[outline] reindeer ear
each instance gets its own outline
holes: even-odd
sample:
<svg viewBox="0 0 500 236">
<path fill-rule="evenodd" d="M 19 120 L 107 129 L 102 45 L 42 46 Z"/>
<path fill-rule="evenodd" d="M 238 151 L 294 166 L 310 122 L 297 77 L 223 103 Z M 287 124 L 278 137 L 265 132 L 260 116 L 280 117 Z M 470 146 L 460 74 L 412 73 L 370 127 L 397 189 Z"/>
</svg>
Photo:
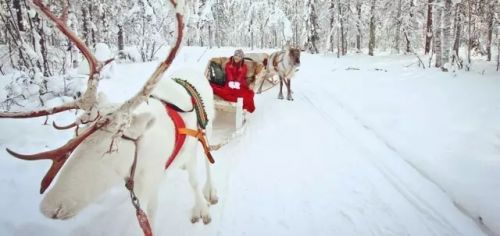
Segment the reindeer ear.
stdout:
<svg viewBox="0 0 500 236">
<path fill-rule="evenodd" d="M 132 122 L 130 126 L 124 133 L 124 135 L 128 137 L 133 139 L 137 139 L 139 137 L 148 129 L 154 124 L 155 120 L 155 119 L 151 113 L 141 113 L 137 115 L 133 115 Z"/>
</svg>

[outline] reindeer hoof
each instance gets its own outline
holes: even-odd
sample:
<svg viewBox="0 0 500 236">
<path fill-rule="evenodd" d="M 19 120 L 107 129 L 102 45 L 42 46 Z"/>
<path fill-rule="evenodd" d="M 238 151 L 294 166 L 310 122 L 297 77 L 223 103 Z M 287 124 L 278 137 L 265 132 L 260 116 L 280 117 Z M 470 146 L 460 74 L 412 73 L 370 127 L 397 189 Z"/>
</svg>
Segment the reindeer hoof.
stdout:
<svg viewBox="0 0 500 236">
<path fill-rule="evenodd" d="M 203 204 L 203 206 L 195 206 L 192 211 L 192 214 L 191 221 L 193 224 L 199 221 L 200 217 L 205 225 L 211 222 L 211 217 L 209 213 L 209 211 L 208 204 Z"/>
<path fill-rule="evenodd" d="M 259 90 L 255 93 L 257 94 L 261 94 L 262 92 L 263 91 Z"/>
<path fill-rule="evenodd" d="M 203 192 L 204 194 L 205 199 L 212 205 L 214 205 L 218 203 L 218 199 L 217 192 L 214 188 L 205 187 Z"/>
<path fill-rule="evenodd" d="M 278 97 L 278 99 L 284 99 L 284 97 L 281 93 Z"/>
<path fill-rule="evenodd" d="M 293 97 L 289 96 L 288 98 L 287 96 L 287 100 L 292 101 L 294 100 Z"/>
<path fill-rule="evenodd" d="M 202 217 L 203 222 L 205 225 L 210 223 L 211 222 L 211 218 L 210 215 L 207 215 Z"/>
</svg>

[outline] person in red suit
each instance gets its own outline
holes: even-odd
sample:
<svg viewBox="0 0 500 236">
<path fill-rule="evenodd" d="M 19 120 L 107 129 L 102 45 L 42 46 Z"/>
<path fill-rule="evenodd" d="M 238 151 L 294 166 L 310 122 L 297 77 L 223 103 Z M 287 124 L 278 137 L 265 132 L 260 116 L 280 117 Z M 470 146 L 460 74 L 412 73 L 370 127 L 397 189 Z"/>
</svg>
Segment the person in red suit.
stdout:
<svg viewBox="0 0 500 236">
<path fill-rule="evenodd" d="M 238 97 L 243 97 L 243 108 L 249 112 L 253 112 L 255 110 L 254 99 L 254 93 L 248 86 L 246 80 L 246 76 L 248 68 L 244 63 L 244 55 L 243 50 L 239 49 L 235 51 L 233 56 L 229 58 L 229 59 L 225 66 L 226 79 L 226 83 L 222 86 L 211 83 L 215 96 L 216 95 L 227 101 L 236 102 Z"/>
</svg>

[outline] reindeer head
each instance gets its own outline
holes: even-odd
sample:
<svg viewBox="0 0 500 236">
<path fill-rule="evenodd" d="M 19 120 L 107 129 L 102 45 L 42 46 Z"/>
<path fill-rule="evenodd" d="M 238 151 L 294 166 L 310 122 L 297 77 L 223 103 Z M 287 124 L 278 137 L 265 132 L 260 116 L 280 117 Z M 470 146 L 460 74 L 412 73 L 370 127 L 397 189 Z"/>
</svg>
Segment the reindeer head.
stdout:
<svg viewBox="0 0 500 236">
<path fill-rule="evenodd" d="M 79 99 L 53 108 L 35 111 L 6 113 L 0 111 L 0 118 L 28 118 L 49 115 L 72 109 L 84 110 L 84 114 L 73 123 L 66 126 L 53 126 L 58 129 L 76 128 L 76 135 L 63 146 L 53 150 L 30 155 L 23 155 L 7 149 L 9 153 L 15 157 L 26 160 L 40 160 L 45 159 L 52 160 L 52 165 L 43 179 L 41 184 L 40 193 L 44 193 L 65 163 L 69 159 L 72 164 L 63 169 L 56 185 L 44 198 L 41 205 L 42 212 L 47 216 L 52 218 L 65 219 L 71 217 L 92 201 L 101 193 L 123 179 L 124 174 L 130 167 L 131 161 L 116 160 L 122 156 L 131 156 L 134 152 L 134 143 L 122 141 L 122 137 L 137 138 L 148 129 L 154 121 L 151 114 L 144 114 L 136 115 L 132 112 L 147 99 L 176 56 L 182 41 L 184 24 L 183 19 L 183 5 L 171 0 L 172 5 L 176 8 L 177 30 L 177 39 L 166 59 L 159 65 L 137 94 L 119 106 L 104 108 L 103 104 L 98 104 L 97 91 L 101 69 L 113 59 L 103 62 L 98 61 L 85 44 L 66 24 L 68 5 L 63 0 L 63 13 L 61 17 L 56 17 L 41 0 L 33 0 L 34 5 L 55 24 L 57 28 L 77 46 L 88 62 L 90 70 L 87 89 Z M 105 181 L 94 187 L 92 181 Z M 119 141 L 120 143 L 119 149 L 114 149 Z M 79 131 L 80 125 L 84 125 L 83 129 Z M 82 179 L 82 176 L 88 176 L 88 179 Z M 128 167 L 122 165 L 128 163 Z M 101 170 L 105 168 L 110 170 Z"/>
<path fill-rule="evenodd" d="M 301 48 L 295 45 L 297 44 L 293 44 L 289 41 L 287 41 L 283 48 L 284 51 L 286 51 L 289 58 L 290 62 L 292 66 L 296 67 L 300 66 L 300 55 L 303 50 L 299 49 Z"/>
<path fill-rule="evenodd" d="M 290 61 L 291 61 L 293 65 L 297 67 L 300 66 L 300 58 L 301 50 L 297 48 L 290 48 L 288 49 L 289 53 Z"/>
<path fill-rule="evenodd" d="M 106 125 L 98 129 L 80 143 L 62 169 L 57 180 L 50 190 L 45 195 L 40 205 L 40 210 L 45 216 L 55 219 L 67 219 L 77 214 L 85 207 L 94 201 L 98 197 L 117 184 L 124 183 L 124 179 L 129 175 L 130 167 L 133 160 L 136 147 L 131 139 L 138 139 L 152 126 L 155 121 L 153 116 L 149 113 L 133 114 L 130 126 L 124 130 L 123 137 L 127 137 L 127 139 L 113 137 L 117 134 L 112 130 L 107 130 L 108 126 Z M 96 121 L 83 128 L 82 133 L 89 131 L 95 124 Z M 109 149 L 112 141 L 117 148 L 113 152 Z"/>
</svg>

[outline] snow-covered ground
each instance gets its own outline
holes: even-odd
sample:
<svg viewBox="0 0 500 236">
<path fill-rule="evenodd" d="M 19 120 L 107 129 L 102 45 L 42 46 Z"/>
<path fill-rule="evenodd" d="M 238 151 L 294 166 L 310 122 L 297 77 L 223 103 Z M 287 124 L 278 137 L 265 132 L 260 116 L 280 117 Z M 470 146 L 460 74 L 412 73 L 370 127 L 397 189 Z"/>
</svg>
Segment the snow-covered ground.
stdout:
<svg viewBox="0 0 500 236">
<path fill-rule="evenodd" d="M 190 224 L 189 215 L 193 200 L 186 173 L 180 170 L 170 170 L 162 186 L 155 230 L 158 235 L 417 235 L 500 235 L 500 127 L 496 123 L 500 118 L 500 73 L 495 71 L 494 64 L 478 63 L 471 72 L 445 73 L 432 69 L 417 68 L 413 56 L 376 56 L 352 55 L 338 59 L 332 56 L 303 54 L 300 71 L 293 80 L 294 101 L 277 100 L 277 88 L 255 97 L 257 109 L 249 118 L 245 134 L 213 154 L 216 158 L 214 170 L 220 201 L 211 208 L 212 224 Z M 66 221 L 57 221 L 44 218 L 37 208 L 42 196 L 38 194 L 39 183 L 49 165 L 48 162 L 28 162 L 15 159 L 4 152 L 0 156 L 0 207 L 4 212 L 0 218 L 0 235 L 141 235 L 125 187 L 117 186 L 73 219 Z M 45 118 L 27 120 L 0 120 L 0 149 L 7 147 L 26 153 L 49 149 L 62 144 L 71 136 L 71 132 L 60 132 L 42 124 Z M 113 100 L 118 101 L 134 94 L 154 68 L 156 63 L 114 65 L 107 73 L 112 79 L 103 81 L 102 88 Z M 203 48 L 185 47 L 178 56 L 171 71 L 184 66 L 203 68 L 210 57 L 231 54 L 234 48 L 207 50 Z M 68 111 L 52 118 L 60 123 L 69 121 L 75 116 Z M 227 114 L 219 114 L 215 127 L 227 125 Z M 61 102 L 55 98 L 51 104 Z"/>
</svg>

